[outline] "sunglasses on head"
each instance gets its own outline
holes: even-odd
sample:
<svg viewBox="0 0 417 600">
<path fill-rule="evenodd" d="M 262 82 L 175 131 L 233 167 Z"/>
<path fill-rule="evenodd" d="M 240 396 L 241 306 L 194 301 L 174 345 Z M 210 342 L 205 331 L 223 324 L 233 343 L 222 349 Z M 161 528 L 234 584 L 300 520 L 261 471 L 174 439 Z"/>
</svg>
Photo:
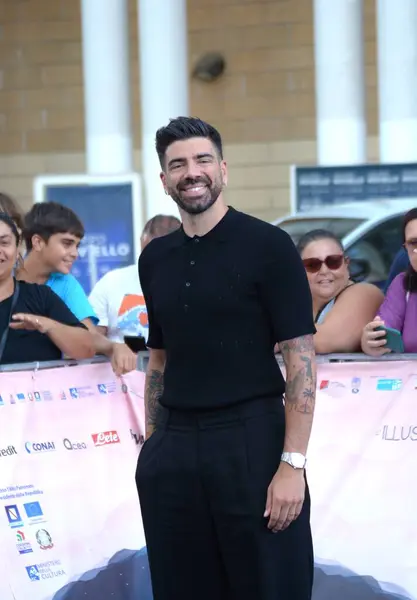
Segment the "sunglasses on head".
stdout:
<svg viewBox="0 0 417 600">
<path fill-rule="evenodd" d="M 303 263 L 305 268 L 307 272 L 314 273 L 319 272 L 324 263 L 329 270 L 335 270 L 339 269 L 342 265 L 345 259 L 344 255 L 329 255 L 323 260 L 316 258 L 311 258 L 303 259 Z"/>
</svg>

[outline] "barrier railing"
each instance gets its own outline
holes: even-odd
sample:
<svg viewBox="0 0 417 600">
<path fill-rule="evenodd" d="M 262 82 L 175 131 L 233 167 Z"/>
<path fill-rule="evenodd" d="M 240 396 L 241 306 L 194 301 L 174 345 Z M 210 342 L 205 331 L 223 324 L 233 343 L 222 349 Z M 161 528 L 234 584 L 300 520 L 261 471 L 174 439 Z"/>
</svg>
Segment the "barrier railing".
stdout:
<svg viewBox="0 0 417 600">
<path fill-rule="evenodd" d="M 145 431 L 143 397 L 145 374 L 139 370 L 117 379 L 105 358 L 79 363 L 72 361 L 27 365 L 21 371 L 11 364 L 0 375 L 0 542 L 0 600 L 71 600 L 88 597 L 92 600 L 103 600 L 111 588 L 114 600 L 152 600 L 149 571 L 134 474 Z M 415 409 L 417 398 L 417 355 L 394 356 L 374 361 L 363 355 L 333 355 L 319 358 L 316 413 L 309 450 L 307 471 L 312 498 L 312 525 L 316 557 L 314 600 L 388 599 L 407 600 L 417 599 L 417 522 L 413 517 L 417 503 L 417 485 L 412 477 L 416 460 L 413 442 L 417 440 Z M 146 367 L 147 354 L 138 356 L 139 368 Z"/>
</svg>

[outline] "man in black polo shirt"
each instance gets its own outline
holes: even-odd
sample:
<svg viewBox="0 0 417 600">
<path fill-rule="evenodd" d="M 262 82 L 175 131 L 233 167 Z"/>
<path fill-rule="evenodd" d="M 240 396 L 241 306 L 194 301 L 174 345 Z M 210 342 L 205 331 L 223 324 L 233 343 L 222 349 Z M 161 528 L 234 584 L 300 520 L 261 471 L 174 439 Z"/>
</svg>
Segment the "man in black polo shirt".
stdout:
<svg viewBox="0 0 417 600">
<path fill-rule="evenodd" d="M 310 527 L 310 500 L 304 472 L 306 452 L 313 419 L 316 383 L 313 337 L 312 299 L 303 266 L 289 235 L 277 228 L 226 206 L 222 193 L 227 181 L 227 168 L 223 158 L 221 137 L 215 128 L 197 118 L 179 117 L 156 133 L 156 147 L 162 167 L 161 177 L 165 190 L 180 208 L 182 229 L 151 242 L 139 257 L 139 275 L 148 310 L 150 358 L 146 377 L 145 400 L 148 436 L 140 454 L 136 476 L 146 538 L 155 600 L 308 600 L 312 597 L 313 555 Z M 286 367 L 286 385 L 273 353 L 277 341 Z"/>
</svg>

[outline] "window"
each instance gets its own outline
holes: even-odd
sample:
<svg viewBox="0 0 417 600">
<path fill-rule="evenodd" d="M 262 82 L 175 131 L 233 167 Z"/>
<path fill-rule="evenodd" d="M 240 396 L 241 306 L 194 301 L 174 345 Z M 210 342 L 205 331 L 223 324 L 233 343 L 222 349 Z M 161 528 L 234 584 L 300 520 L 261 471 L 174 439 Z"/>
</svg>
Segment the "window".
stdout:
<svg viewBox="0 0 417 600">
<path fill-rule="evenodd" d="M 369 270 L 366 277 L 367 281 L 378 284 L 382 284 L 387 279 L 390 268 L 394 258 L 401 246 L 402 242 L 402 233 L 403 215 L 397 215 L 375 226 L 375 228 L 367 233 L 359 240 L 347 249 L 347 255 L 354 261 L 366 261 Z"/>
</svg>

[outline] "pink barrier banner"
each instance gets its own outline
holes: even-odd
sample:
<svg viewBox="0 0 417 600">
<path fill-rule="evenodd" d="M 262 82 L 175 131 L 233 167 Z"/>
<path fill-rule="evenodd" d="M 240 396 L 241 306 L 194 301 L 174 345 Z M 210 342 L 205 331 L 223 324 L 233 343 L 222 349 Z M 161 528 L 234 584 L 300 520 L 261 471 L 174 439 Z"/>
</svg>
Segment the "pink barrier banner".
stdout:
<svg viewBox="0 0 417 600">
<path fill-rule="evenodd" d="M 116 379 L 108 363 L 37 371 L 0 374 L 0 535 L 0 600 L 103 600 L 153 600 L 143 530 L 134 477 L 137 459 L 144 435 L 143 393 L 144 375 L 138 372 Z M 415 480 L 417 429 L 417 362 L 381 362 L 319 365 L 316 415 L 309 452 L 308 476 L 312 495 L 312 523 L 316 557 L 314 600 L 417 600 L 417 521 L 413 514 L 417 503 L 417 486 Z"/>
<path fill-rule="evenodd" d="M 417 362 L 379 362 L 375 363 L 353 363 L 319 365 L 316 414 L 309 451 L 307 472 L 312 496 L 312 523 L 316 565 L 314 600 L 360 600 L 417 599 L 417 521 L 415 514 L 417 503 L 417 485 L 415 477 L 417 458 Z"/>
<path fill-rule="evenodd" d="M 116 378 L 109 364 L 99 364 L 28 372 L 4 373 L 0 375 L 0 541 L 0 596 L 1 600 L 72 600 L 84 598 L 99 600 L 106 598 L 148 600 L 152 599 L 144 537 L 134 477 L 139 450 L 143 442 L 144 426 L 143 400 L 144 374 L 137 371 L 121 379 Z"/>
</svg>

